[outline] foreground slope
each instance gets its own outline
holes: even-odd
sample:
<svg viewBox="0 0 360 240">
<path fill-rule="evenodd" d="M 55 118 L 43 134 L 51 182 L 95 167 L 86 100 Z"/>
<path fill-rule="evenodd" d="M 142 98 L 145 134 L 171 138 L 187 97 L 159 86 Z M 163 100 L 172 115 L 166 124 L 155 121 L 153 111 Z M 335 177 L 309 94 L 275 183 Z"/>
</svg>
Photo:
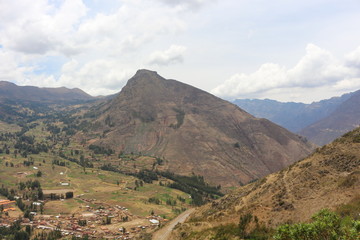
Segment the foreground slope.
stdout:
<svg viewBox="0 0 360 240">
<path fill-rule="evenodd" d="M 264 119 L 257 119 L 234 105 L 201 90 L 174 80 L 166 80 L 154 72 L 146 70 L 140 70 L 128 82 L 118 96 L 92 113 L 96 117 L 89 135 L 83 136 L 89 143 L 107 146 L 118 151 L 147 154 L 164 158 L 164 168 L 179 174 L 200 174 L 213 184 L 220 184 L 224 186 L 235 186 L 266 175 L 282 168 L 304 157 L 312 151 L 312 145 L 303 141 L 300 137 Z M 99 138 L 92 138 L 97 134 L 102 136 Z"/>
<path fill-rule="evenodd" d="M 332 209 L 340 205 L 348 203 L 360 198 L 360 127 L 338 139 L 332 143 L 319 149 L 308 158 L 293 165 L 279 172 L 270 175 L 256 182 L 240 188 L 221 199 L 200 208 L 193 213 L 189 221 L 177 229 L 172 239 L 183 238 L 192 239 L 189 233 L 202 232 L 203 239 L 207 239 L 206 234 L 211 235 L 210 229 L 221 224 L 234 223 L 238 224 L 240 216 L 250 213 L 258 218 L 260 222 L 271 228 L 283 223 L 306 221 L 309 220 L 312 215 L 321 209 L 326 208 Z M 193 236 L 199 236 L 199 234 L 193 234 Z"/>
<path fill-rule="evenodd" d="M 331 114 L 315 123 L 303 129 L 299 133 L 315 143 L 319 145 L 323 145 L 329 142 L 347 132 L 359 126 L 360 124 L 360 108 L 359 110 L 360 102 L 360 90 L 352 94 L 350 98 L 338 106 Z"/>
</svg>

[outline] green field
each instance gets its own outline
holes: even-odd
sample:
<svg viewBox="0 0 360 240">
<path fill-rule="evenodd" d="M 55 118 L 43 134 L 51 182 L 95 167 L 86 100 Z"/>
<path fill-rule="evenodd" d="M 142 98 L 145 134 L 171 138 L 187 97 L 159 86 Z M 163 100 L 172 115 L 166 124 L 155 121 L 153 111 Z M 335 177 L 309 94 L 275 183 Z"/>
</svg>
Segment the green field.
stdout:
<svg viewBox="0 0 360 240">
<path fill-rule="evenodd" d="M 0 182 L 7 188 L 15 190 L 17 195 L 23 194 L 19 189 L 18 183 L 30 180 L 38 180 L 41 184 L 42 190 L 63 190 L 74 192 L 74 199 L 47 201 L 44 207 L 44 214 L 71 214 L 79 211 L 80 207 L 88 204 L 81 199 L 93 199 L 108 205 L 119 205 L 128 208 L 134 215 L 147 216 L 151 211 L 169 218 L 175 217 L 181 209 L 187 208 L 191 205 L 179 201 L 173 206 L 166 204 L 169 199 L 173 201 L 179 197 L 188 199 L 188 194 L 175 189 L 162 186 L 155 180 L 152 184 L 144 183 L 135 189 L 135 181 L 140 182 L 136 177 L 114 172 L 98 169 L 104 164 L 110 164 L 116 166 L 125 171 L 147 169 L 151 168 L 156 160 L 148 156 L 137 156 L 127 155 L 119 158 L 118 154 L 105 155 L 101 154 L 95 154 L 83 145 L 61 133 L 56 135 L 50 132 L 47 125 L 41 121 L 36 121 L 23 135 L 33 138 L 34 144 L 41 143 L 49 147 L 48 151 L 36 154 L 28 153 L 24 156 L 22 150 L 14 147 L 19 141 L 19 136 L 14 136 L 0 141 L 0 149 L 4 150 L 0 155 Z M 13 133 L 21 129 L 2 123 L 0 127 L 0 134 Z M 82 157 L 84 161 L 92 162 L 93 167 L 86 167 L 79 164 Z M 160 200 L 160 204 L 150 203 L 148 198 L 156 198 Z M 62 152 L 66 156 L 75 159 L 77 163 L 66 159 L 58 153 Z M 54 123 L 50 126 L 63 127 L 62 123 Z M 54 165 L 54 160 L 60 162 L 65 166 Z M 60 184 L 68 182 L 69 186 L 64 186 Z M 31 162 L 30 166 L 26 166 L 25 162 Z M 42 176 L 37 176 L 40 170 Z M 10 151 L 7 155 L 6 148 Z"/>
</svg>

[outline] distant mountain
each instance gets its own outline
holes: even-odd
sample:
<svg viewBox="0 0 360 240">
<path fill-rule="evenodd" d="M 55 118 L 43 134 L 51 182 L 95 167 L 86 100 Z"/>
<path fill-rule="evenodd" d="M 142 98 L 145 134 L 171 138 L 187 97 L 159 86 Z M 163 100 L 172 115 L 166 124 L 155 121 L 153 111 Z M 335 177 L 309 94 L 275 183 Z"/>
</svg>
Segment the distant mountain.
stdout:
<svg viewBox="0 0 360 240">
<path fill-rule="evenodd" d="M 210 239 L 216 232 L 224 229 L 232 223 L 237 227 L 241 216 L 249 214 L 257 219 L 252 225 L 275 227 L 281 224 L 303 222 L 308 221 L 313 214 L 324 208 L 333 209 L 337 207 L 342 207 L 344 213 L 350 212 L 358 219 L 360 208 L 351 207 L 352 205 L 345 206 L 342 204 L 355 204 L 352 206 L 359 206 L 360 178 L 360 127 L 353 131 L 338 139 L 332 143 L 321 148 L 307 158 L 294 164 L 289 167 L 255 182 L 240 188 L 222 198 L 197 209 L 186 223 L 177 227 L 170 239 L 201 239 Z M 223 228 L 216 228 L 222 224 Z"/>
<path fill-rule="evenodd" d="M 18 86 L 13 83 L 4 81 L 0 81 L 0 100 L 5 99 L 10 99 L 14 101 L 18 100 L 35 102 L 48 103 L 71 103 L 82 100 L 81 101 L 94 99 L 93 97 L 81 90 L 77 88 L 73 89 L 69 89 L 64 87 L 56 88 L 42 88 L 31 86 Z"/>
<path fill-rule="evenodd" d="M 92 124 L 83 135 L 78 134 L 77 138 L 82 138 L 89 143 L 109 147 L 118 151 L 139 153 L 164 158 L 163 170 L 168 170 L 175 173 L 188 175 L 195 174 L 201 175 L 212 184 L 220 184 L 224 186 L 236 186 L 261 177 L 278 170 L 308 155 L 314 147 L 298 136 L 264 119 L 258 119 L 247 113 L 238 107 L 201 90 L 174 80 L 166 80 L 155 72 L 146 70 L 139 70 L 115 98 L 86 114 L 93 117 Z"/>
<path fill-rule="evenodd" d="M 97 99 L 78 89 L 69 89 L 64 87 L 58 88 L 41 88 L 30 86 L 18 86 L 12 82 L 0 81 L 0 121 L 5 121 L 11 123 L 17 120 L 26 121 L 41 116 L 52 110 L 52 106 L 65 106 L 63 105 L 82 103 Z"/>
<path fill-rule="evenodd" d="M 318 145 L 323 145 L 327 143 L 360 125 L 360 90 L 351 94 L 351 97 L 346 100 L 339 105 L 337 107 L 333 112 L 324 118 L 309 126 L 301 130 L 299 133 Z"/>
<path fill-rule="evenodd" d="M 320 101 L 309 104 L 290 102 L 279 102 L 274 100 L 264 99 L 266 100 L 252 99 L 254 100 L 246 99 L 238 99 L 233 102 L 244 110 L 257 117 L 269 119 L 271 121 L 284 127 L 293 132 L 299 132 L 304 128 L 328 116 L 337 109 L 337 107 L 351 97 L 352 93 L 348 94 L 345 94 L 340 97 L 334 97 L 330 99 Z"/>
</svg>

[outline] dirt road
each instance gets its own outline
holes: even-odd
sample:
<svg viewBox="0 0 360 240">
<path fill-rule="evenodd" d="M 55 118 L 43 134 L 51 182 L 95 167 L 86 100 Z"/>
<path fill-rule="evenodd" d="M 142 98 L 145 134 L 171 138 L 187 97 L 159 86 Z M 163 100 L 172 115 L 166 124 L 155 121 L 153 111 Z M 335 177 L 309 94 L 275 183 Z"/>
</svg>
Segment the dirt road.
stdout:
<svg viewBox="0 0 360 240">
<path fill-rule="evenodd" d="M 174 219 L 171 221 L 165 226 L 156 232 L 154 234 L 152 239 L 155 240 L 168 240 L 171 233 L 171 232 L 178 223 L 183 223 L 186 219 L 195 209 L 193 208 L 194 209 L 189 209 L 182 213 Z"/>
</svg>

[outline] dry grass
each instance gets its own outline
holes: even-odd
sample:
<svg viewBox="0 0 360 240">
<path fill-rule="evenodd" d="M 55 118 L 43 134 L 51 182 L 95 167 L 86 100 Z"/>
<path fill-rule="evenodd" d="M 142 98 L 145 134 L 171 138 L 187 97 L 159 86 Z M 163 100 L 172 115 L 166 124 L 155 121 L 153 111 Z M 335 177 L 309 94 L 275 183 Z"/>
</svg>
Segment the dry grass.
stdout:
<svg viewBox="0 0 360 240">
<path fill-rule="evenodd" d="M 185 227 L 188 231 L 198 231 L 198 225 L 205 222 L 209 225 L 202 230 L 205 232 L 209 229 L 225 223 L 239 223 L 239 215 L 249 212 L 267 226 L 274 227 L 284 223 L 303 222 L 309 220 L 312 215 L 321 209 L 326 208 L 346 212 L 356 209 L 355 214 L 358 214 L 359 205 L 360 179 L 359 175 L 360 171 L 360 144 L 352 140 L 351 135 L 322 148 L 308 158 L 289 167 L 279 172 L 270 175 L 263 179 L 235 190 L 234 192 L 215 202 L 204 206 L 194 213 Z"/>
</svg>

